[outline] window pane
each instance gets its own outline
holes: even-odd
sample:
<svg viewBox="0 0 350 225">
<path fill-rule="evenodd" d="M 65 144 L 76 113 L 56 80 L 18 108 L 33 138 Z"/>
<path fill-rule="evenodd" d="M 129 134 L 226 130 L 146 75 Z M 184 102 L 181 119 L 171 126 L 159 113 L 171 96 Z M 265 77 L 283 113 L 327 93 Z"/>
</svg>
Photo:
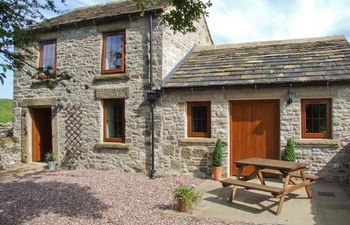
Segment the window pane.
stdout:
<svg viewBox="0 0 350 225">
<path fill-rule="evenodd" d="M 124 118 L 124 110 L 123 103 L 110 103 L 106 104 L 106 131 L 106 138 L 122 138 L 124 135 L 124 126 L 123 122 Z"/>
<path fill-rule="evenodd" d="M 42 49 L 42 67 L 45 69 L 51 68 L 55 68 L 55 58 L 56 50 L 55 52 L 56 47 L 56 43 L 52 43 L 48 44 L 43 44 Z"/>
<path fill-rule="evenodd" d="M 327 121 L 325 117 L 324 119 L 320 119 L 320 132 L 326 132 L 327 130 Z"/>
<path fill-rule="evenodd" d="M 327 109 L 326 104 L 319 105 L 320 107 L 319 106 L 320 113 L 319 111 L 320 118 L 324 118 L 324 120 L 327 116 Z"/>
<path fill-rule="evenodd" d="M 105 68 L 106 70 L 115 69 L 119 69 L 122 65 L 122 57 L 123 41 L 123 37 L 122 33 L 117 35 L 109 35 L 106 37 L 105 62 Z"/>
<path fill-rule="evenodd" d="M 307 104 L 309 105 L 306 105 L 306 117 L 308 118 L 312 118 L 312 108 L 311 110 L 312 105 L 311 104 Z"/>
<path fill-rule="evenodd" d="M 322 133 L 327 131 L 327 105 L 325 104 L 307 104 L 306 107 L 306 132 L 309 133 Z"/>
<path fill-rule="evenodd" d="M 319 119 L 318 118 L 314 118 L 312 121 L 313 126 L 312 133 L 320 133 L 319 124 Z"/>
<path fill-rule="evenodd" d="M 191 111 L 191 120 L 192 132 L 206 132 L 208 131 L 207 122 L 208 118 L 207 117 L 207 112 L 208 108 L 205 106 L 192 106 Z"/>
</svg>

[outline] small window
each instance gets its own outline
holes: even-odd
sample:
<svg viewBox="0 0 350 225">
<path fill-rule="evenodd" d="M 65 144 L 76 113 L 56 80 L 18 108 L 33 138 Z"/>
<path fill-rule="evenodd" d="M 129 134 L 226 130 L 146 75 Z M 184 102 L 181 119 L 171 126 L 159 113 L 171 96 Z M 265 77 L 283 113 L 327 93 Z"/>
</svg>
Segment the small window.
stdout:
<svg viewBox="0 0 350 225">
<path fill-rule="evenodd" d="M 124 100 L 104 100 L 104 142 L 124 142 L 125 140 L 125 113 Z"/>
<path fill-rule="evenodd" d="M 302 138 L 331 138 L 331 99 L 305 99 L 301 100 L 302 114 Z"/>
<path fill-rule="evenodd" d="M 41 43 L 39 67 L 43 68 L 44 70 L 55 69 L 56 69 L 56 42 L 55 40 L 53 41 L 49 41 Z"/>
<path fill-rule="evenodd" d="M 124 72 L 125 70 L 125 32 L 123 31 L 121 32 L 116 32 L 103 34 L 103 42 L 102 63 L 102 74 L 108 74 L 113 73 Z"/>
<path fill-rule="evenodd" d="M 188 102 L 187 105 L 187 115 L 188 125 L 187 123 L 188 131 L 188 137 L 210 137 L 211 124 L 210 111 L 210 102 Z"/>
</svg>

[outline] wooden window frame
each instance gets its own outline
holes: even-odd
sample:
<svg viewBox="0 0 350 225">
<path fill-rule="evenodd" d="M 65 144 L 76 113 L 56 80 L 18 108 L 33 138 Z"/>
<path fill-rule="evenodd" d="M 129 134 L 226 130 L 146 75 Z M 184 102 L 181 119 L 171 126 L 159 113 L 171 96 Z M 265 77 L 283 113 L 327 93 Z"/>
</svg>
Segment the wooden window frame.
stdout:
<svg viewBox="0 0 350 225">
<path fill-rule="evenodd" d="M 109 32 L 103 33 L 102 55 L 101 68 L 101 74 L 107 74 L 120 73 L 124 73 L 125 71 L 125 53 L 126 37 L 126 33 L 124 29 L 123 31 L 119 31 Z M 122 58 L 122 63 L 119 69 L 106 69 L 106 45 L 106 40 L 107 36 L 115 35 L 119 35 L 122 34 L 123 36 Z"/>
<path fill-rule="evenodd" d="M 209 101 L 197 101 L 195 102 L 187 102 L 187 136 L 190 137 L 195 137 L 210 138 L 211 136 L 211 102 Z M 193 105 L 194 106 L 203 106 L 207 107 L 207 128 L 208 128 L 207 132 L 192 132 L 192 116 L 191 114 Z"/>
<path fill-rule="evenodd" d="M 302 138 L 311 138 L 330 139 L 331 137 L 331 99 L 329 98 L 323 98 L 321 99 L 302 99 L 301 102 L 301 110 L 302 116 L 301 115 L 302 122 L 301 120 L 302 130 Z M 327 110 L 327 131 L 322 133 L 307 133 L 306 130 L 306 106 L 309 104 L 326 104 Z"/>
<path fill-rule="evenodd" d="M 103 141 L 106 142 L 119 142 L 124 143 L 125 141 L 125 100 L 123 99 L 106 99 L 104 100 L 103 101 Z M 110 103 L 122 103 L 124 111 L 123 109 L 123 113 L 122 119 L 123 127 L 123 137 L 113 138 L 107 138 L 106 133 L 107 126 L 106 125 L 106 109 L 108 104 L 112 104 Z"/>
<path fill-rule="evenodd" d="M 40 43 L 40 47 L 39 60 L 39 68 L 42 68 L 43 66 L 43 49 L 44 45 L 53 44 L 55 44 L 55 56 L 54 65 L 53 69 L 56 70 L 57 66 L 57 40 L 51 40 L 47 41 L 44 41 Z"/>
</svg>

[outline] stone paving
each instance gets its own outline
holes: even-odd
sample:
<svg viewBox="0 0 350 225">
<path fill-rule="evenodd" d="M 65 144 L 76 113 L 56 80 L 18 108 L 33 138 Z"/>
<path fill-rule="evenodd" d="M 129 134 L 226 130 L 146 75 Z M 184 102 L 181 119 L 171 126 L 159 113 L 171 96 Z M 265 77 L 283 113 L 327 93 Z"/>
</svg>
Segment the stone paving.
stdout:
<svg viewBox="0 0 350 225">
<path fill-rule="evenodd" d="M 20 164 L 15 166 L 4 171 L 0 172 L 0 181 L 5 180 L 10 180 L 19 178 L 42 171 L 47 169 L 47 165 L 46 163 L 34 162 L 36 163 Z"/>
<path fill-rule="evenodd" d="M 230 203 L 228 200 L 230 188 L 222 189 L 219 182 L 210 180 L 206 180 L 198 187 L 204 192 L 202 202 L 193 208 L 191 212 L 186 215 L 202 218 L 219 218 L 234 221 L 242 221 L 250 223 L 288 224 L 309 225 L 307 224 L 328 225 L 334 224 L 341 225 L 348 225 L 350 220 L 350 199 L 338 183 L 329 183 L 322 181 L 318 181 L 313 187 L 314 198 L 309 200 L 304 189 L 300 189 L 288 195 L 284 204 L 281 214 L 277 217 L 275 214 L 278 204 L 278 199 L 275 199 L 270 195 L 264 192 L 250 190 L 248 191 L 243 188 L 238 188 L 234 202 Z M 183 214 L 170 210 L 166 210 L 165 213 L 169 214 L 179 215 Z M 282 185 L 278 182 L 268 181 L 269 185 Z"/>
</svg>

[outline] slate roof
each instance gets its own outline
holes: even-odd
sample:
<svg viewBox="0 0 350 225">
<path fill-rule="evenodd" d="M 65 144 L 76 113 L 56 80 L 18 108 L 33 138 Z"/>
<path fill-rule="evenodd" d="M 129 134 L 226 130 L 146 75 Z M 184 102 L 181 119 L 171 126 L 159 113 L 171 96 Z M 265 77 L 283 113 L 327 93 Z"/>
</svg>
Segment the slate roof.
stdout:
<svg viewBox="0 0 350 225">
<path fill-rule="evenodd" d="M 331 36 L 329 37 L 262 42 L 240 44 L 199 47 L 189 54 L 173 73 L 167 79 L 163 81 L 163 88 L 197 87 L 216 86 L 229 86 L 263 84 L 277 84 L 300 83 L 327 81 L 350 81 L 350 47 L 349 43 L 344 36 Z"/>
<path fill-rule="evenodd" d="M 48 20 L 43 23 L 41 23 L 35 28 L 50 27 L 54 26 L 72 24 L 86 21 L 95 20 L 101 20 L 126 15 L 138 13 L 140 12 L 136 5 L 133 1 L 127 0 L 129 1 L 115 2 L 111 2 L 103 4 L 95 5 L 87 7 L 78 8 L 54 18 Z M 166 6 L 166 4 L 163 0 L 159 3 L 149 7 L 146 11 L 163 10 Z"/>
</svg>

